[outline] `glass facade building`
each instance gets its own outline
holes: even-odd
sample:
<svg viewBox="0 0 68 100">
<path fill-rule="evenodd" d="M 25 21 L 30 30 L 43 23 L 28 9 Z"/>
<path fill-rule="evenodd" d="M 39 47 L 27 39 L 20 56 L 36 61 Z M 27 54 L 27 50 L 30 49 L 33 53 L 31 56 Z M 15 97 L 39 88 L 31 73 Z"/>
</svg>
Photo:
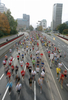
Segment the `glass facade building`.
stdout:
<svg viewBox="0 0 68 100">
<path fill-rule="evenodd" d="M 52 31 L 56 31 L 57 26 L 61 24 L 62 22 L 62 10 L 63 4 L 62 4 L 57 3 L 53 5 L 53 12 L 52 25 Z"/>
</svg>

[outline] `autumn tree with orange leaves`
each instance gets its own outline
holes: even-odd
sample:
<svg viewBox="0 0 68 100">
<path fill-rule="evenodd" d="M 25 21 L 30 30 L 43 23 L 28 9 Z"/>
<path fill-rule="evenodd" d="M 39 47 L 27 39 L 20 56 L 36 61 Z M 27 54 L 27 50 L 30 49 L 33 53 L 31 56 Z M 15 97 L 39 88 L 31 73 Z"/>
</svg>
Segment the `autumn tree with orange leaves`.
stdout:
<svg viewBox="0 0 68 100">
<path fill-rule="evenodd" d="M 7 18 L 4 13 L 0 13 L 0 31 L 3 31 L 1 32 L 8 34 L 6 35 L 10 34 L 10 30 L 11 31 L 9 23 Z"/>
</svg>

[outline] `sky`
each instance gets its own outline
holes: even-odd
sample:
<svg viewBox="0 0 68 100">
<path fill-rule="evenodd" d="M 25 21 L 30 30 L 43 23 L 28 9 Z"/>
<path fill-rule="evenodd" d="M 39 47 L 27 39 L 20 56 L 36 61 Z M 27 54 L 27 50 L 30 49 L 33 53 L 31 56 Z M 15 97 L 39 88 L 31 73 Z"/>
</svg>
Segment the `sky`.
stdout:
<svg viewBox="0 0 68 100">
<path fill-rule="evenodd" d="M 23 18 L 23 14 L 31 15 L 30 16 L 30 26 L 31 24 L 34 28 L 37 27 L 37 22 L 39 24 L 38 20 L 39 21 L 40 21 L 44 19 L 48 20 L 47 21 L 47 27 L 51 26 L 52 16 L 53 9 L 53 5 L 56 3 L 62 3 L 63 4 L 62 17 L 62 23 L 66 21 L 68 21 L 68 5 L 67 0 L 1 0 L 1 3 L 4 3 L 7 8 L 10 9 L 11 13 L 14 18 L 15 19 L 19 18 Z"/>
</svg>

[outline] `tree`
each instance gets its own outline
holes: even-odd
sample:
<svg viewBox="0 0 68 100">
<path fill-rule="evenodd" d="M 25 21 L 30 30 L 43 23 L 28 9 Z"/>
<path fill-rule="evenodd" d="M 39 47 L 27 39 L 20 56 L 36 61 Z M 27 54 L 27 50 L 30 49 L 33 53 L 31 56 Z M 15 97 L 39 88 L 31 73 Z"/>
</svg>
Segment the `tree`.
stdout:
<svg viewBox="0 0 68 100">
<path fill-rule="evenodd" d="M 8 19 L 11 31 L 10 34 L 16 34 L 17 32 L 16 27 L 17 29 L 17 20 L 15 20 L 11 14 L 10 10 L 8 10 L 6 14 L 4 11 L 4 13 Z"/>
<path fill-rule="evenodd" d="M 7 36 L 9 34 L 11 30 L 10 31 L 10 27 L 7 17 L 4 15 L 6 14 L 0 13 L 0 31 L 2 31 L 5 35 L 5 32 Z"/>
<path fill-rule="evenodd" d="M 64 29 L 62 33 L 66 35 L 68 34 L 68 29 Z"/>
<path fill-rule="evenodd" d="M 38 31 L 42 31 L 43 30 L 42 26 L 38 26 L 37 29 Z"/>
<path fill-rule="evenodd" d="M 0 29 L 0 37 L 2 37 L 4 35 L 2 31 Z"/>
<path fill-rule="evenodd" d="M 60 30 L 59 31 L 62 35 L 63 30 L 68 28 L 68 26 L 64 23 L 62 24 L 61 24 L 58 26 L 57 26 L 56 30 Z"/>
<path fill-rule="evenodd" d="M 32 25 L 30 25 L 29 28 L 30 32 L 31 31 L 34 29 Z"/>
</svg>

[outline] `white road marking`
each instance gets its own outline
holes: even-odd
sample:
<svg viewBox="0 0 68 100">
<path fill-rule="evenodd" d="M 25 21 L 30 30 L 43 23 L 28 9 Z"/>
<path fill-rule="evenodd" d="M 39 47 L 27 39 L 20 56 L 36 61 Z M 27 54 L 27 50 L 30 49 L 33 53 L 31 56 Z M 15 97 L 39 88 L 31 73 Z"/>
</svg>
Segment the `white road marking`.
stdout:
<svg viewBox="0 0 68 100">
<path fill-rule="evenodd" d="M 13 58 L 13 62 L 14 60 L 16 58 Z"/>
<path fill-rule="evenodd" d="M 4 72 L 0 78 L 0 80 L 3 78 L 4 74 Z"/>
<path fill-rule="evenodd" d="M 26 69 L 26 64 L 24 70 L 25 72 Z"/>
<path fill-rule="evenodd" d="M 3 100 L 4 100 L 6 95 L 9 88 L 9 85 L 6 90 L 2 99 Z"/>
<path fill-rule="evenodd" d="M 68 70 L 68 68 L 65 66 L 63 62 L 62 63 L 67 70 Z"/>
<path fill-rule="evenodd" d="M 34 81 L 34 100 L 36 100 L 36 81 Z"/>
</svg>

